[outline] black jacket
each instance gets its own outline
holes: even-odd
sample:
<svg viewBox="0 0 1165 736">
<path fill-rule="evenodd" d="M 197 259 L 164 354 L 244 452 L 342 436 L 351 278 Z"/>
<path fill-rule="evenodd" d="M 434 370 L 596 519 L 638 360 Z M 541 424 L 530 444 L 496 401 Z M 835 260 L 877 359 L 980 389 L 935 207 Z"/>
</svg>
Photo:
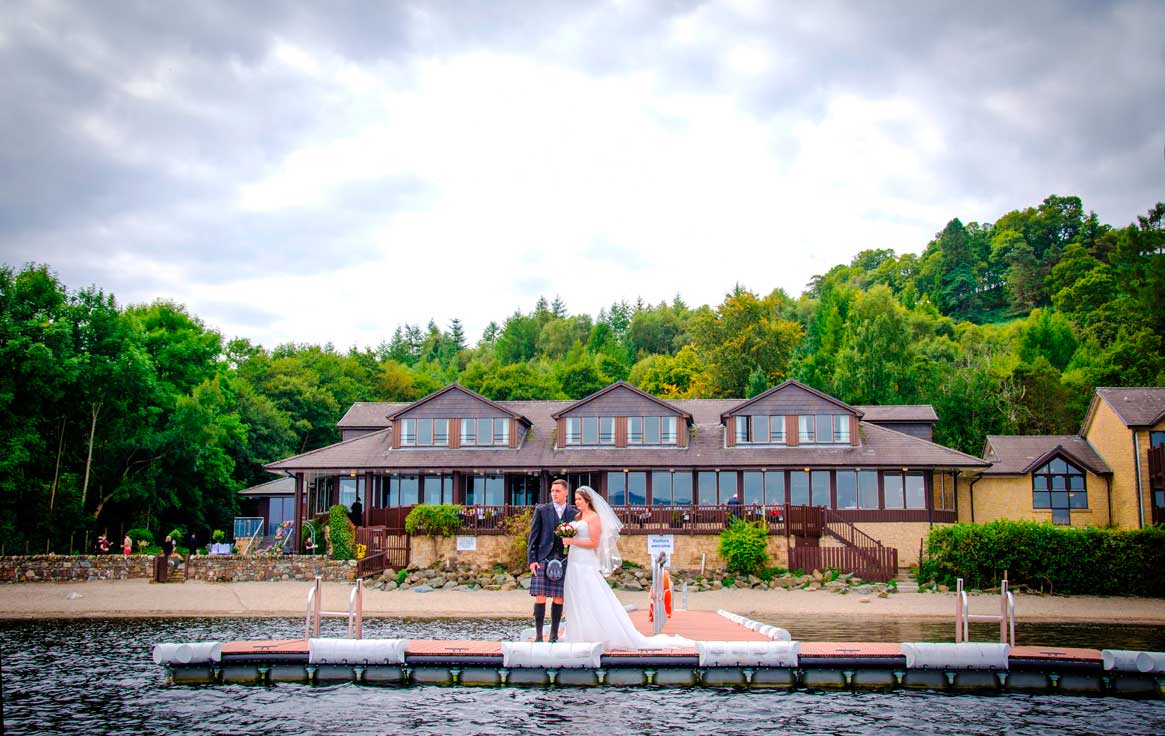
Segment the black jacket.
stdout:
<svg viewBox="0 0 1165 736">
<path fill-rule="evenodd" d="M 566 552 L 561 538 L 553 532 L 559 524 L 574 520 L 578 514 L 578 510 L 568 503 L 560 520 L 552 503 L 547 503 L 536 506 L 528 539 L 527 558 L 527 563 L 541 562 L 554 554 L 561 556 Z"/>
</svg>

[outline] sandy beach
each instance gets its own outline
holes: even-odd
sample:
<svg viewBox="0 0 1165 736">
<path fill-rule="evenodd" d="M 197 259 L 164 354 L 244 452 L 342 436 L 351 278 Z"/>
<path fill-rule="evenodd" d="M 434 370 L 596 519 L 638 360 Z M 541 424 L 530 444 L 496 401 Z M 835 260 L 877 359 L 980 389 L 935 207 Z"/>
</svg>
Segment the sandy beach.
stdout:
<svg viewBox="0 0 1165 736">
<path fill-rule="evenodd" d="M 154 584 L 144 580 L 63 583 L 25 583 L 0 585 L 0 618 L 251 616 L 303 616 L 310 582 L 274 582 Z M 827 615 L 932 619 L 954 619 L 955 593 L 896 593 L 884 598 L 854 594 L 840 595 L 822 591 L 785 591 L 724 590 L 688 594 L 689 610 L 728 610 L 752 617 Z M 364 605 L 365 616 L 424 618 L 463 617 L 518 618 L 528 616 L 532 600 L 526 591 L 438 591 L 426 592 L 365 590 Z M 1157 599 L 1080 596 L 1046 596 L 1016 595 L 1017 618 L 1022 621 L 1165 625 L 1165 601 Z M 336 583 L 324 584 L 324 609 L 346 611 L 350 585 Z M 985 594 L 970 596 L 971 613 L 998 613 L 998 596 Z M 619 591 L 617 596 L 626 603 L 647 607 L 648 594 Z"/>
</svg>

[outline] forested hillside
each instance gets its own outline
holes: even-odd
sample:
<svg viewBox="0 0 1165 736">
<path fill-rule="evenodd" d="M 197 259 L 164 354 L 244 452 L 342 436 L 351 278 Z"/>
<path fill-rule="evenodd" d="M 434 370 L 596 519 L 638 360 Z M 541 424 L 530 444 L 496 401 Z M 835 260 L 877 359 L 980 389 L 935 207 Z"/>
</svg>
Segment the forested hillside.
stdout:
<svg viewBox="0 0 1165 736">
<path fill-rule="evenodd" d="M 720 305 L 689 307 L 678 294 L 671 304 L 616 303 L 592 315 L 571 314 L 566 304 L 546 300 L 491 323 L 477 345 L 468 345 L 460 324 L 401 325 L 379 347 L 338 351 L 331 346 L 292 344 L 268 348 L 220 335 L 176 303 L 123 306 L 99 288 L 71 289 L 56 278 L 50 264 L 0 267 L 0 537 L 5 552 L 79 549 L 102 530 L 118 538 L 127 527 L 227 529 L 238 508 L 236 490 L 270 479 L 262 464 L 338 441 L 335 423 L 353 401 L 409 401 L 455 380 L 495 400 L 580 398 L 620 378 L 662 398 L 748 397 L 791 376 L 851 404 L 932 403 L 939 414 L 936 441 L 978 455 L 986 433 L 1075 433 L 1094 386 L 1165 385 L 1165 203 L 1123 228 L 1101 224 L 1076 197 L 1050 197 L 1036 207 L 1010 212 L 993 224 L 950 221 L 919 254 L 869 249 L 813 280 L 798 299 L 756 283 L 734 286 Z"/>
</svg>

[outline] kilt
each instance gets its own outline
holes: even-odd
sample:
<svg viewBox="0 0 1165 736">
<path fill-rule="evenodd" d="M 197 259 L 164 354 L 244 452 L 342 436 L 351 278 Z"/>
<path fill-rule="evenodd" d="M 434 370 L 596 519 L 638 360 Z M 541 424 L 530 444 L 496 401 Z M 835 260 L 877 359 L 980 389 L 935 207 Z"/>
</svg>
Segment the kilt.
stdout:
<svg viewBox="0 0 1165 736">
<path fill-rule="evenodd" d="M 565 577 L 556 581 L 547 579 L 544 574 L 545 570 L 545 566 L 541 564 L 532 577 L 529 591 L 532 596 L 544 596 L 550 598 L 557 598 L 564 596 L 564 587 Z"/>
</svg>

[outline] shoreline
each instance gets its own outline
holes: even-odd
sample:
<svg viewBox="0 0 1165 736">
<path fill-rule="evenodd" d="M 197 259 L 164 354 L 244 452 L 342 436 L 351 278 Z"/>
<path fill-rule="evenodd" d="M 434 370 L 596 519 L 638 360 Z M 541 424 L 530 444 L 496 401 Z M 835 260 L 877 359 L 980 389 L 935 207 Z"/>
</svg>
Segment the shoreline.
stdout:
<svg viewBox="0 0 1165 736">
<path fill-rule="evenodd" d="M 136 579 L 131 580 L 60 583 L 17 583 L 0 585 L 0 619 L 68 618 L 304 617 L 310 581 L 156 584 Z M 955 593 L 893 593 L 886 597 L 799 590 L 788 591 L 722 590 L 687 594 L 689 610 L 727 610 L 752 618 L 776 619 L 834 615 L 923 620 L 954 620 Z M 527 618 L 533 601 L 527 591 L 384 591 L 365 589 L 363 605 L 365 618 Z M 1015 608 L 1018 622 L 1119 624 L 1165 626 L 1165 601 L 1149 598 L 1015 594 Z M 323 583 L 323 605 L 326 610 L 346 610 L 351 583 Z M 973 594 L 968 601 L 972 614 L 997 614 L 1000 606 L 997 594 Z M 621 602 L 647 608 L 649 598 L 647 592 L 616 591 Z M 678 609 L 682 604 L 678 590 L 674 601 Z"/>
</svg>

